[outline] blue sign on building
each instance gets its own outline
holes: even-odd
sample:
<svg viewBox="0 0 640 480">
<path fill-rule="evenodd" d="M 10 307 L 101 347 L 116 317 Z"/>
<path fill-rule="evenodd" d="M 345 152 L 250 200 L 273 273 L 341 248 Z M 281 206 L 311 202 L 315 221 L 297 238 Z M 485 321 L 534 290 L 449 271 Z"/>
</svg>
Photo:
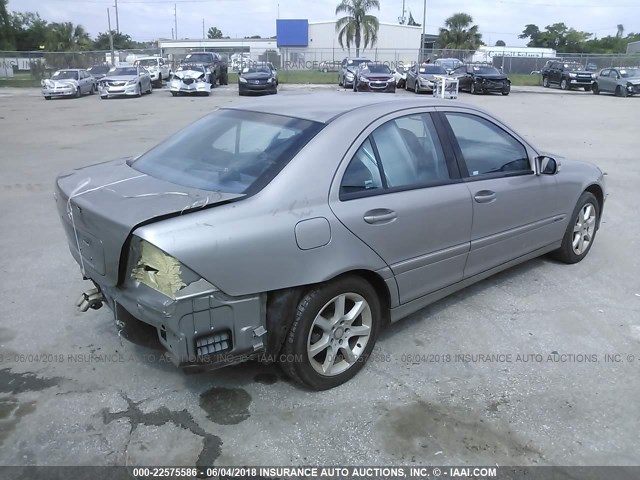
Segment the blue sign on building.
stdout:
<svg viewBox="0 0 640 480">
<path fill-rule="evenodd" d="M 277 47 L 308 47 L 308 19 L 276 19 L 276 25 Z"/>
</svg>

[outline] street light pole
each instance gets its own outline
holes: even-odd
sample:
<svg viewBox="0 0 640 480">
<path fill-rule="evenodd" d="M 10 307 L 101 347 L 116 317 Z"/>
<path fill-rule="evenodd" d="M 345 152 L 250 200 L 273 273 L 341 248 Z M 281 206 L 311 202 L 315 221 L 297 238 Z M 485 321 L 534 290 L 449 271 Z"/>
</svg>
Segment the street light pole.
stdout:
<svg viewBox="0 0 640 480">
<path fill-rule="evenodd" d="M 177 4 L 174 3 L 174 18 L 175 34 L 176 40 L 178 40 L 178 36 L 177 19 Z"/>
</svg>

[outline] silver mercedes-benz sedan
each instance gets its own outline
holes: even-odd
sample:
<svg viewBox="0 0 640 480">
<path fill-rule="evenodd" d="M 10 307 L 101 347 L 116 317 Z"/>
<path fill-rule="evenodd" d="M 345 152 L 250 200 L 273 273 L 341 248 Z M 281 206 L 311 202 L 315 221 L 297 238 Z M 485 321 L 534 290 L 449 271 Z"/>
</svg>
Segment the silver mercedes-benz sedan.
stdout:
<svg viewBox="0 0 640 480">
<path fill-rule="evenodd" d="M 580 262 L 592 248 L 607 196 L 601 170 L 594 165 L 547 156 L 489 113 L 472 106 L 446 101 L 336 95 L 294 95 L 220 108 L 140 156 L 82 168 L 58 176 L 55 201 L 73 255 L 83 276 L 94 284 L 77 301 L 82 311 L 108 304 L 120 329 L 137 322 L 149 324 L 178 367 L 221 366 L 252 358 L 279 362 L 291 377 L 311 389 L 328 389 L 349 380 L 364 366 L 382 327 L 458 290 L 512 266 L 550 252 L 563 263 Z"/>
</svg>

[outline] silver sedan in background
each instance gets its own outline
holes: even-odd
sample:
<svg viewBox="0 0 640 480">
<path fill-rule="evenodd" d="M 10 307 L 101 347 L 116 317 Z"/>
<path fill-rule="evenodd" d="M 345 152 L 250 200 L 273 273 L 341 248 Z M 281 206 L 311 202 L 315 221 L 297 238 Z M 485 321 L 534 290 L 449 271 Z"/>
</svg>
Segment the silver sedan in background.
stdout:
<svg viewBox="0 0 640 480">
<path fill-rule="evenodd" d="M 152 82 L 148 71 L 143 66 L 127 66 L 123 67 L 116 67 L 110 70 L 107 75 L 98 82 L 98 88 L 101 99 L 106 99 L 115 96 L 134 96 L 139 97 L 144 93 L 152 94 Z"/>
<path fill-rule="evenodd" d="M 598 94 L 602 92 L 612 93 L 620 97 L 625 97 L 640 93 L 640 68 L 615 67 L 603 69 L 597 75 L 591 90 L 593 94 Z"/>
<path fill-rule="evenodd" d="M 50 79 L 46 79 L 41 81 L 42 94 L 46 100 L 50 100 L 52 97 L 69 96 L 79 97 L 84 94 L 93 94 L 96 89 L 96 82 L 93 76 L 85 69 L 65 69 L 54 72 Z"/>
<path fill-rule="evenodd" d="M 91 166 L 65 173 L 56 180 L 56 203 L 72 254 L 92 286 L 77 301 L 82 311 L 109 305 L 119 329 L 142 321 L 149 325 L 176 365 L 186 368 L 204 365 L 219 367 L 252 358 L 279 361 L 287 374 L 310 389 L 329 389 L 349 380 L 363 367 L 382 328 L 454 292 L 512 266 L 550 252 L 565 264 L 582 261 L 593 246 L 607 195 L 601 170 L 595 165 L 545 155 L 509 127 L 484 110 L 456 102 L 382 96 L 328 94 L 260 100 L 219 109 L 140 156 Z"/>
</svg>

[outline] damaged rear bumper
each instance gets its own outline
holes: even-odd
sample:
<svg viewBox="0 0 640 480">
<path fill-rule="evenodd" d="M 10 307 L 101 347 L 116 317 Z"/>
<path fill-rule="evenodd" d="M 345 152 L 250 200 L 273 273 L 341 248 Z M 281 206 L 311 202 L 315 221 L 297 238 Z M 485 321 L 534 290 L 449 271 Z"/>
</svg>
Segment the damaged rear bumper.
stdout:
<svg viewBox="0 0 640 480">
<path fill-rule="evenodd" d="M 184 290 L 184 294 L 175 299 L 171 299 L 142 284 L 137 283 L 123 288 L 97 285 L 103 295 L 105 303 L 112 309 L 117 327 L 122 329 L 129 321 L 138 320 L 154 327 L 160 341 L 174 364 L 179 367 L 204 366 L 215 368 L 242 362 L 256 356 L 264 351 L 266 342 L 266 294 L 237 297 L 230 297 L 213 288 L 206 282 L 196 282 Z"/>
</svg>

